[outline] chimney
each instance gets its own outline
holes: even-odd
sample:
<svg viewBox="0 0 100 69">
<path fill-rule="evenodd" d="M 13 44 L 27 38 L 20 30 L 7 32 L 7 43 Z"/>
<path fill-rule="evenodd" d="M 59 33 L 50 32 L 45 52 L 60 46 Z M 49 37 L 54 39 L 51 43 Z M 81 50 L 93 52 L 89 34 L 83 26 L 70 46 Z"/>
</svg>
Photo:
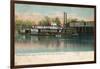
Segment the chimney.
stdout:
<svg viewBox="0 0 100 69">
<path fill-rule="evenodd" d="M 64 24 L 66 24 L 67 20 L 67 13 L 64 12 Z"/>
<path fill-rule="evenodd" d="M 65 24 L 65 11 L 64 14 L 64 23 L 62 24 Z"/>
<path fill-rule="evenodd" d="M 65 17 L 66 16 L 65 18 L 67 24 L 67 13 L 65 13 Z"/>
</svg>

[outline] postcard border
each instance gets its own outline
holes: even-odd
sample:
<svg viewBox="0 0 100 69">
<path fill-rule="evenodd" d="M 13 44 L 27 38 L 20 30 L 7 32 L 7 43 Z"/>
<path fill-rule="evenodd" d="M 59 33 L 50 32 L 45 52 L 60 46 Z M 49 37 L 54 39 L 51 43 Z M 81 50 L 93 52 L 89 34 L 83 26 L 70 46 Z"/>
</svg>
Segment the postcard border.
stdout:
<svg viewBox="0 0 100 69">
<path fill-rule="evenodd" d="M 71 4 L 57 3 L 42 2 L 27 1 L 21 1 L 11 0 L 10 9 L 10 22 L 11 20 L 10 25 L 10 45 L 11 43 L 10 47 L 11 46 L 10 50 L 11 48 L 10 53 L 10 68 L 12 69 L 21 68 L 36 67 L 52 66 L 69 65 L 84 64 L 96 63 L 96 6 L 94 5 L 87 5 L 75 4 Z M 14 57 L 15 53 L 15 49 L 14 51 L 15 47 L 14 46 L 15 42 L 14 44 L 14 38 L 15 24 L 14 25 L 15 21 L 14 23 L 15 20 L 14 15 L 15 17 L 14 13 L 15 9 L 15 3 L 20 4 L 31 4 L 44 5 L 59 6 L 63 6 L 78 7 L 93 8 L 94 8 L 94 19 L 95 23 L 94 34 L 94 41 L 95 39 L 94 48 L 94 61 L 89 61 L 81 62 L 77 62 L 63 63 L 59 63 L 45 64 L 31 65 L 15 65 L 15 55 Z"/>
</svg>

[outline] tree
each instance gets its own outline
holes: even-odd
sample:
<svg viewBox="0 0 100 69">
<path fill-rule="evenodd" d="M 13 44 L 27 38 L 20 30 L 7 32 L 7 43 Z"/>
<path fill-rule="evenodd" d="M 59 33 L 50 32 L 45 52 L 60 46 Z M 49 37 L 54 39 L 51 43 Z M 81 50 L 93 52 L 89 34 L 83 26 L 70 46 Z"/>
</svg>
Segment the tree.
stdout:
<svg viewBox="0 0 100 69">
<path fill-rule="evenodd" d="M 50 25 L 51 21 L 49 17 L 47 15 L 45 18 L 45 22 L 44 22 L 46 26 Z"/>
<path fill-rule="evenodd" d="M 28 20 L 22 21 L 24 20 L 16 20 L 15 23 L 16 21 L 16 26 L 15 24 L 16 30 L 20 31 L 19 30 L 27 28 L 31 28 L 32 26 L 32 21 Z"/>
<path fill-rule="evenodd" d="M 58 25 L 56 26 L 60 26 L 61 23 L 59 18 L 57 16 L 54 20 L 54 22 Z"/>
<path fill-rule="evenodd" d="M 71 22 L 77 22 L 78 21 L 76 17 L 75 19 L 71 19 Z"/>
<path fill-rule="evenodd" d="M 50 18 L 49 18 L 47 15 L 44 19 L 39 22 L 39 25 L 44 26 L 49 26 L 51 22 Z"/>
<path fill-rule="evenodd" d="M 46 23 L 45 20 L 41 20 L 41 22 L 40 20 L 38 25 L 43 26 L 47 25 L 44 23 Z"/>
<path fill-rule="evenodd" d="M 85 24 L 83 25 L 86 25 L 86 21 L 82 20 L 80 22 Z"/>
</svg>

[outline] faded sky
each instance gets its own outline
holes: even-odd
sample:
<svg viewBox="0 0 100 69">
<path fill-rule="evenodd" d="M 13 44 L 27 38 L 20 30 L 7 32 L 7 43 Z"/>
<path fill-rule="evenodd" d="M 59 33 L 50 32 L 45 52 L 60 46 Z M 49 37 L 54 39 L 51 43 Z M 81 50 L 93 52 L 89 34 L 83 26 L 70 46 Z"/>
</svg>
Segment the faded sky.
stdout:
<svg viewBox="0 0 100 69">
<path fill-rule="evenodd" d="M 74 14 L 80 17 L 86 18 L 90 17 L 94 17 L 94 8 L 84 8 L 74 7 L 60 6 L 54 6 L 40 5 L 36 5 L 22 4 L 15 4 L 15 12 L 18 13 L 22 14 L 25 13 L 31 14 L 34 13 L 38 13 L 44 15 L 50 15 L 50 14 L 59 12 L 60 13 L 67 12 L 69 14 Z"/>
</svg>

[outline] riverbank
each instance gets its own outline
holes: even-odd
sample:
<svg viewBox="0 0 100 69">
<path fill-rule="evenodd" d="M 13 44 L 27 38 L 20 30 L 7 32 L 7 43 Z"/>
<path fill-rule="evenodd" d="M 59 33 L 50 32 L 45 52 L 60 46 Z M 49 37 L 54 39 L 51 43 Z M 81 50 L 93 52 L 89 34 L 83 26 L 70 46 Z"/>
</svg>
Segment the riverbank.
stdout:
<svg viewBox="0 0 100 69">
<path fill-rule="evenodd" d="M 94 61 L 94 52 L 92 51 L 88 51 L 84 52 L 51 52 L 47 53 L 49 52 L 42 53 L 38 53 L 24 54 L 18 54 L 20 55 L 16 54 L 18 55 L 15 54 L 15 65 L 25 65 L 34 64 L 32 65 L 39 64 L 43 64 L 58 63 L 62 63 L 66 62 L 64 63 L 75 62 L 81 62 L 90 61 Z"/>
</svg>

